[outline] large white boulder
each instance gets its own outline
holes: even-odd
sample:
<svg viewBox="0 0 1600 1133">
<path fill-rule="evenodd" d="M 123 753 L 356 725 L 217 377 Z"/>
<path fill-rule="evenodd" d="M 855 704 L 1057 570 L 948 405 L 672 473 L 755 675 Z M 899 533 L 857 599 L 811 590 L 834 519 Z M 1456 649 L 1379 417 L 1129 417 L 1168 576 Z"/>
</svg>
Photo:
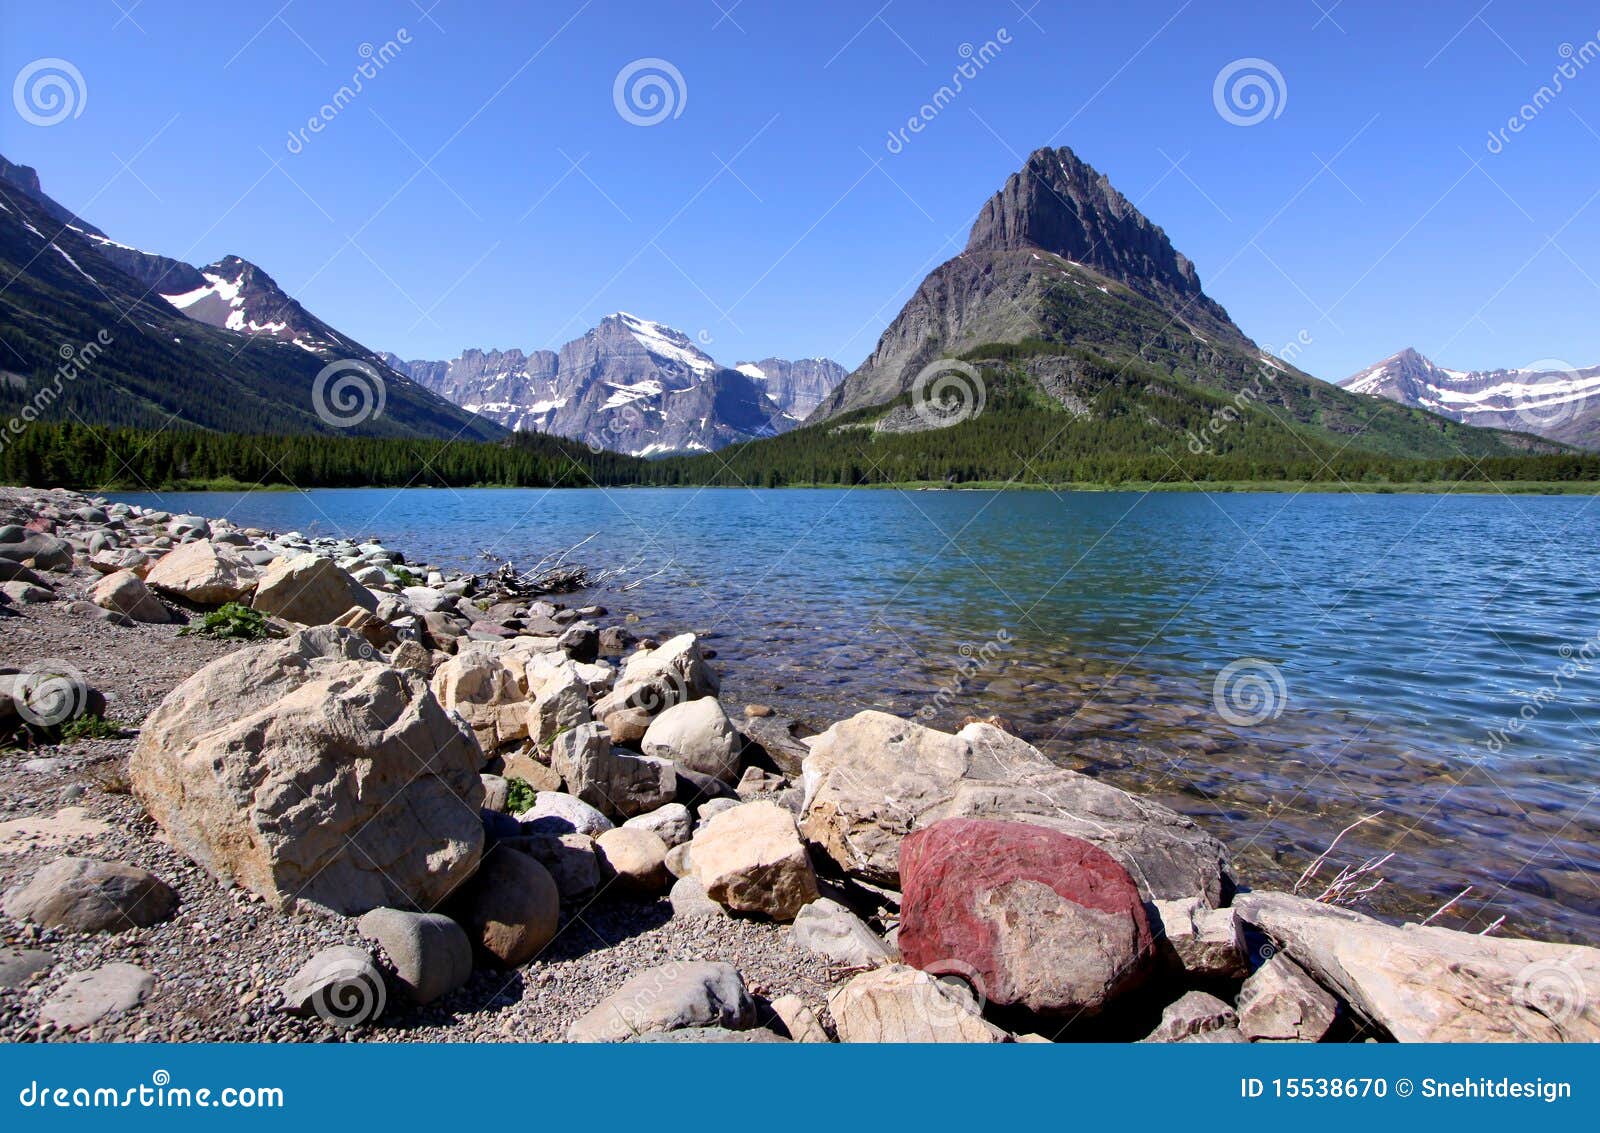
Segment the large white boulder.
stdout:
<svg viewBox="0 0 1600 1133">
<path fill-rule="evenodd" d="M 305 625 L 325 625 L 333 622 L 353 607 L 375 610 L 378 602 L 372 593 L 331 560 L 318 555 L 308 553 L 276 561 L 260 576 L 251 605 L 262 613 Z"/>
<path fill-rule="evenodd" d="M 180 684 L 146 720 L 129 764 L 133 792 L 176 847 L 224 883 L 240 883 L 282 910 L 305 904 L 352 916 L 380 906 L 434 908 L 476 869 L 483 845 L 481 751 L 470 733 L 443 711 L 420 676 L 366 659 L 371 647 L 349 630 L 324 627 L 226 655 Z"/>
<path fill-rule="evenodd" d="M 254 589 L 257 581 L 256 569 L 242 558 L 236 548 L 226 544 L 215 544 L 208 540 L 199 540 L 178 546 L 164 555 L 146 572 L 144 580 L 150 587 L 196 605 L 219 605 L 245 597 Z"/>
<path fill-rule="evenodd" d="M 730 784 L 738 781 L 740 772 L 739 754 L 743 743 L 718 698 L 710 696 L 671 705 L 663 710 L 651 720 L 643 737 L 641 747 L 646 754 L 669 760 L 700 773 L 714 776 Z"/>
</svg>

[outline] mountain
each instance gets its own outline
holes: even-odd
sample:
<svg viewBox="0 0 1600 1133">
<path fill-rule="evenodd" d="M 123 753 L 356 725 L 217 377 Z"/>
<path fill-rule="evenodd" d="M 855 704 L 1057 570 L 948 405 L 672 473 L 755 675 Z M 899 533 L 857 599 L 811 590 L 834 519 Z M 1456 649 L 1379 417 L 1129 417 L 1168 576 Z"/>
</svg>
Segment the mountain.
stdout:
<svg viewBox="0 0 1600 1133">
<path fill-rule="evenodd" d="M 513 430 L 541 432 L 582 441 L 594 447 L 640 456 L 713 451 L 731 444 L 773 436 L 796 426 L 845 375 L 842 366 L 822 358 L 793 362 L 775 359 L 728 368 L 719 364 L 685 334 L 663 324 L 618 311 L 557 352 L 469 349 L 452 361 L 407 361 L 385 354 L 385 362 L 458 405 Z"/>
<path fill-rule="evenodd" d="M 959 450 L 962 429 L 977 428 L 983 414 L 946 414 L 926 399 L 956 396 L 953 362 L 973 368 L 977 407 L 1055 414 L 1037 461 L 1091 454 L 1160 455 L 1176 469 L 1182 460 L 1235 453 L 1256 461 L 1309 454 L 1323 464 L 1345 451 L 1431 459 L 1552 450 L 1556 447 L 1530 437 L 1475 429 L 1415 408 L 1379 404 L 1321 381 L 1257 346 L 1203 290 L 1195 266 L 1101 174 L 1065 148 L 1038 150 L 979 211 L 963 252 L 932 271 L 880 338 L 872 355 L 819 405 L 807 425 L 862 428 L 870 435 L 940 431 L 926 443 L 941 453 Z"/>
<path fill-rule="evenodd" d="M 1350 391 L 1413 406 L 1474 426 L 1529 432 L 1581 448 L 1600 450 L 1600 366 L 1576 369 L 1548 360 L 1523 369 L 1464 371 L 1443 369 L 1413 349 L 1407 348 L 1381 362 L 1341 381 L 1340 386 Z"/>
<path fill-rule="evenodd" d="M 0 158 L 0 418 L 29 408 L 44 418 L 161 429 L 176 425 L 243 433 L 348 433 L 353 435 L 483 440 L 505 437 L 504 429 L 459 408 L 390 368 L 376 354 L 311 314 L 281 290 L 262 269 L 234 255 L 200 268 L 116 241 L 45 194 L 33 169 Z"/>
<path fill-rule="evenodd" d="M 756 362 L 740 362 L 735 364 L 735 369 L 764 384 L 762 388 L 786 415 L 797 420 L 805 420 L 847 376 L 847 371 L 837 362 L 824 358 L 813 358 L 790 361 L 776 358 L 766 358 Z"/>
</svg>

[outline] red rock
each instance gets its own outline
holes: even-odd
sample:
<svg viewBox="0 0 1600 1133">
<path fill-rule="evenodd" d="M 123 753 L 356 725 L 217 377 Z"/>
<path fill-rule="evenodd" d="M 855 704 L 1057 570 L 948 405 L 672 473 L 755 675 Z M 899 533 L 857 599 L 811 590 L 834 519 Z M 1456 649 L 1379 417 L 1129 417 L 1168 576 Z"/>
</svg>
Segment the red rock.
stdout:
<svg viewBox="0 0 1600 1133">
<path fill-rule="evenodd" d="M 963 973 L 982 999 L 999 1006 L 1014 1006 L 1049 1015 L 1091 1014 L 1140 980 L 1153 957 L 1152 933 L 1135 883 L 1124 868 L 1106 852 L 1081 839 L 1031 824 L 980 819 L 944 819 L 906 837 L 900 846 L 899 869 L 903 890 L 899 948 L 906 963 L 932 973 Z"/>
</svg>

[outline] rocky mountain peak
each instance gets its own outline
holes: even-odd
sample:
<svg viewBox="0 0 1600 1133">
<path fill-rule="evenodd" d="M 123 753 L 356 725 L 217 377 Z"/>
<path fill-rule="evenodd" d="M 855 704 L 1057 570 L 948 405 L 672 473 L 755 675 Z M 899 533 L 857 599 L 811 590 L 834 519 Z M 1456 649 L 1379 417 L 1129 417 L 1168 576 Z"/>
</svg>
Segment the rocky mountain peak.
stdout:
<svg viewBox="0 0 1600 1133">
<path fill-rule="evenodd" d="M 1191 262 L 1175 250 L 1164 231 L 1145 217 L 1111 183 L 1107 177 L 1083 161 L 1068 147 L 1037 149 L 1027 161 L 983 207 L 972 228 L 966 252 L 1039 249 L 1091 267 L 1138 290 L 1156 289 L 1187 297 L 1200 294 L 1202 286 Z"/>
</svg>

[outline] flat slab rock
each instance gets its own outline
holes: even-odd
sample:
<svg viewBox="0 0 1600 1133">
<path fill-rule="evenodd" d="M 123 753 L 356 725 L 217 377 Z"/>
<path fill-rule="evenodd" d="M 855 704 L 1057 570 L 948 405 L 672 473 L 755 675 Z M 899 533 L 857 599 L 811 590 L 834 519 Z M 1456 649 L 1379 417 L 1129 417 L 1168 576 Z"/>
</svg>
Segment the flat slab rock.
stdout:
<svg viewBox="0 0 1600 1133">
<path fill-rule="evenodd" d="M 821 847 L 844 871 L 882 885 L 899 888 L 899 844 L 905 834 L 949 817 L 997 818 L 1036 824 L 1084 839 L 1110 854 L 1128 871 L 1146 899 L 1202 898 L 1209 906 L 1219 905 L 1224 888 L 1225 852 L 1222 845 L 1185 816 L 1090 777 L 1054 765 L 1033 746 L 987 723 L 972 723 L 953 736 L 879 711 L 864 711 L 814 738 L 804 764 L 805 801 L 801 829 L 806 838 Z"/>
<path fill-rule="evenodd" d="M 1590 947 L 1481 936 L 1436 927 L 1391 926 L 1361 914 L 1285 894 L 1264 892 L 1241 894 L 1233 904 L 1242 919 L 1260 930 L 1323 987 L 1339 996 L 1360 1015 L 1386 1029 L 1397 1040 L 1409 1042 L 1600 1042 L 1600 950 Z"/>
<path fill-rule="evenodd" d="M 67 1031 L 79 1031 L 136 1007 L 144 1001 L 155 987 L 155 979 L 149 972 L 128 963 L 111 963 L 95 970 L 70 976 L 57 991 L 46 1000 L 40 1011 L 40 1020 Z"/>
<path fill-rule="evenodd" d="M 623 1042 L 645 1035 L 689 1028 L 716 1027 L 734 1031 L 748 1030 L 755 1023 L 755 1006 L 737 970 L 728 963 L 701 961 L 673 961 L 637 974 L 570 1026 L 567 1037 L 570 1042 Z"/>
</svg>

